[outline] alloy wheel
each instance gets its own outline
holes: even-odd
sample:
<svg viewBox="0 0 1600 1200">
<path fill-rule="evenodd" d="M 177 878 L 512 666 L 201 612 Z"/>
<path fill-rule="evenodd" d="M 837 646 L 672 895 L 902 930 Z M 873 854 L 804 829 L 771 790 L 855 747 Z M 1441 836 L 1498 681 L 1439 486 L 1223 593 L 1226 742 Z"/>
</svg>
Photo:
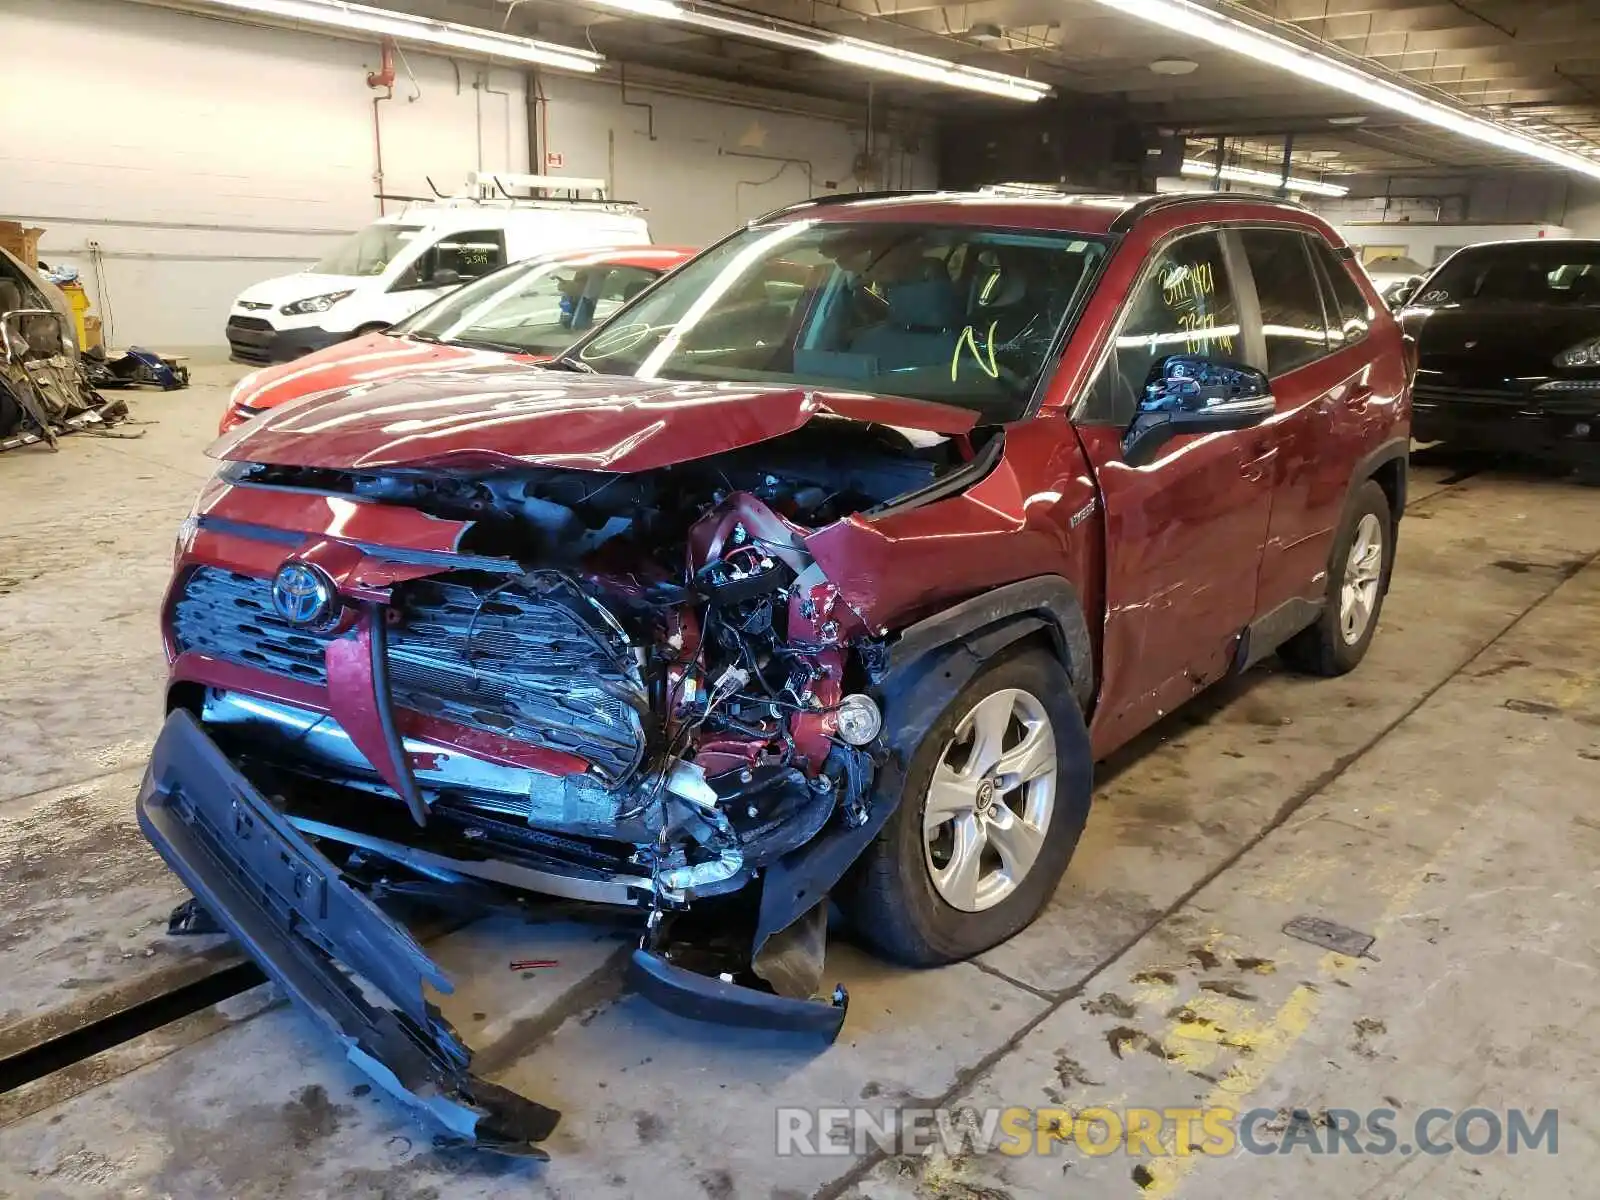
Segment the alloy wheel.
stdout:
<svg viewBox="0 0 1600 1200">
<path fill-rule="evenodd" d="M 980 700 L 962 719 L 937 760 L 923 808 L 925 860 L 936 891 L 951 907 L 968 912 L 987 911 L 1011 895 L 1031 870 L 1041 850 L 1054 807 L 1058 769 L 1054 730 L 1040 699 L 1021 689 L 1001 689 Z"/>
<path fill-rule="evenodd" d="M 1340 632 L 1347 646 L 1359 643 L 1368 630 L 1379 599 L 1384 555 L 1383 526 L 1377 514 L 1366 513 L 1358 524 L 1348 552 L 1340 593 Z"/>
</svg>

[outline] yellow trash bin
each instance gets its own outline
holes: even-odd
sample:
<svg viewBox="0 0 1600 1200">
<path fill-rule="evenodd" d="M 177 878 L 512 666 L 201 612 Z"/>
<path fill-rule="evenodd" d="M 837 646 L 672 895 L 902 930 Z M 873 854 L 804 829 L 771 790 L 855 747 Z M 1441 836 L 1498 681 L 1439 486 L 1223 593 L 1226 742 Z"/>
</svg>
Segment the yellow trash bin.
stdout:
<svg viewBox="0 0 1600 1200">
<path fill-rule="evenodd" d="M 90 302 L 85 290 L 80 283 L 68 283 L 60 287 L 68 300 L 73 314 L 76 342 L 80 350 L 88 346 L 86 323 L 86 314 L 90 307 Z"/>
</svg>

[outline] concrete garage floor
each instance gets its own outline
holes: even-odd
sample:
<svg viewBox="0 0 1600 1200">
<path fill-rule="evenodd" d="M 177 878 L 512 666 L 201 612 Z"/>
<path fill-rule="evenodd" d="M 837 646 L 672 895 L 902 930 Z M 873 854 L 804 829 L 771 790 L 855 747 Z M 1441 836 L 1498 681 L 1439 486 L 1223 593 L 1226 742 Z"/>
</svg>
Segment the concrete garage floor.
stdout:
<svg viewBox="0 0 1600 1200">
<path fill-rule="evenodd" d="M 1093 818 L 1065 884 L 1036 926 L 977 962 L 921 974 L 891 968 L 838 944 L 828 969 L 852 990 L 850 1017 L 836 1046 L 695 1025 L 660 1013 L 619 987 L 624 938 L 605 926 L 480 923 L 431 945 L 461 987 L 441 1004 L 478 1049 L 481 1073 L 566 1111 L 543 1166 L 433 1147 L 429 1131 L 376 1092 L 299 1016 L 260 987 L 0 1095 L 0 1196 L 464 1197 L 501 1195 L 743 1197 L 1283 1196 L 1331 1197 L 1580 1195 L 1599 1159 L 1594 1118 L 1577 1103 L 1600 1065 L 1594 925 L 1600 790 L 1600 492 L 1532 476 L 1419 465 L 1383 627 L 1364 667 L 1341 681 L 1312 681 L 1265 668 L 1215 691 L 1103 767 Z M 0 1059 L 230 966 L 227 947 L 167 940 L 163 916 L 179 893 L 133 828 L 131 795 L 158 718 L 161 667 L 153 622 L 173 532 L 209 467 L 201 453 L 234 372 L 202 369 L 190 393 L 135 398 L 147 436 L 132 443 L 73 437 L 56 457 L 29 450 L 0 460 L 0 864 Z M 1393 1109 L 1400 1143 L 1426 1108 L 1559 1109 L 1559 1153 L 1098 1156 L 1057 1144 L 1052 1153 L 776 1155 L 778 1107 L 1047 1107 L 1303 1109 L 1320 1129 L 1330 1109 Z M 1320 916 L 1377 936 L 1370 959 L 1329 953 L 1280 932 L 1296 915 Z M 560 959 L 560 967 L 519 977 L 503 964 L 530 955 Z M 1283 1137 L 1282 1116 L 1257 1137 Z"/>
</svg>

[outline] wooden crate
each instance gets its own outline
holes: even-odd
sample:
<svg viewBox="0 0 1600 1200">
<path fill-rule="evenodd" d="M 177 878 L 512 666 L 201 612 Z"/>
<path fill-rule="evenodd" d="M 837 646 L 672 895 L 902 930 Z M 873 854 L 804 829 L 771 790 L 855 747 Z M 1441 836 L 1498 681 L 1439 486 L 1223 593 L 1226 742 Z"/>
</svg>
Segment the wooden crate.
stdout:
<svg viewBox="0 0 1600 1200">
<path fill-rule="evenodd" d="M 30 268 L 37 266 L 39 240 L 45 230 L 35 227 L 26 227 L 17 222 L 7 221 L 0 221 L 0 246 L 14 255 Z"/>
</svg>

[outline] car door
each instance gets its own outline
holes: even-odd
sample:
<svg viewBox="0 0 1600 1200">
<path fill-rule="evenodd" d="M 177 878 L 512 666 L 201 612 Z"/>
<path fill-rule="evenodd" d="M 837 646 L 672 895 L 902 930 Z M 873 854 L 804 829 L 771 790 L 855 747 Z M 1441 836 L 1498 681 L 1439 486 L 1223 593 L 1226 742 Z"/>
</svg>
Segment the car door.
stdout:
<svg viewBox="0 0 1600 1200">
<path fill-rule="evenodd" d="M 1271 441 L 1260 429 L 1179 436 L 1163 444 L 1148 461 L 1129 461 L 1123 445 L 1152 366 L 1174 353 L 1192 354 L 1220 361 L 1250 361 L 1248 346 L 1259 338 L 1247 313 L 1248 295 L 1237 288 L 1238 257 L 1217 231 L 1183 235 L 1154 249 L 1126 303 L 1106 358 L 1073 418 L 1098 480 L 1105 525 L 1105 619 L 1102 652 L 1104 682 L 1092 729 L 1096 754 L 1105 754 L 1227 671 L 1238 637 L 1256 612 L 1256 581 L 1269 520 Z"/>
<path fill-rule="evenodd" d="M 487 229 L 446 232 L 425 249 L 400 273 L 384 296 L 382 318 L 390 322 L 401 320 L 458 287 L 507 264 L 504 230 Z M 442 272 L 448 281 L 439 282 Z"/>
<path fill-rule="evenodd" d="M 1303 227 L 1246 227 L 1235 232 L 1252 275 L 1262 324 L 1266 362 L 1277 410 L 1267 427 L 1278 445 L 1272 472 L 1272 505 L 1258 592 L 1259 641 L 1269 643 L 1278 632 L 1305 624 L 1310 605 L 1321 599 L 1326 589 L 1328 559 L 1360 447 L 1349 440 L 1362 408 L 1372 396 L 1366 337 L 1373 315 L 1349 276 L 1343 276 L 1355 298 L 1348 320 L 1341 314 L 1339 297 L 1322 280 L 1316 245 L 1323 239 Z"/>
</svg>

